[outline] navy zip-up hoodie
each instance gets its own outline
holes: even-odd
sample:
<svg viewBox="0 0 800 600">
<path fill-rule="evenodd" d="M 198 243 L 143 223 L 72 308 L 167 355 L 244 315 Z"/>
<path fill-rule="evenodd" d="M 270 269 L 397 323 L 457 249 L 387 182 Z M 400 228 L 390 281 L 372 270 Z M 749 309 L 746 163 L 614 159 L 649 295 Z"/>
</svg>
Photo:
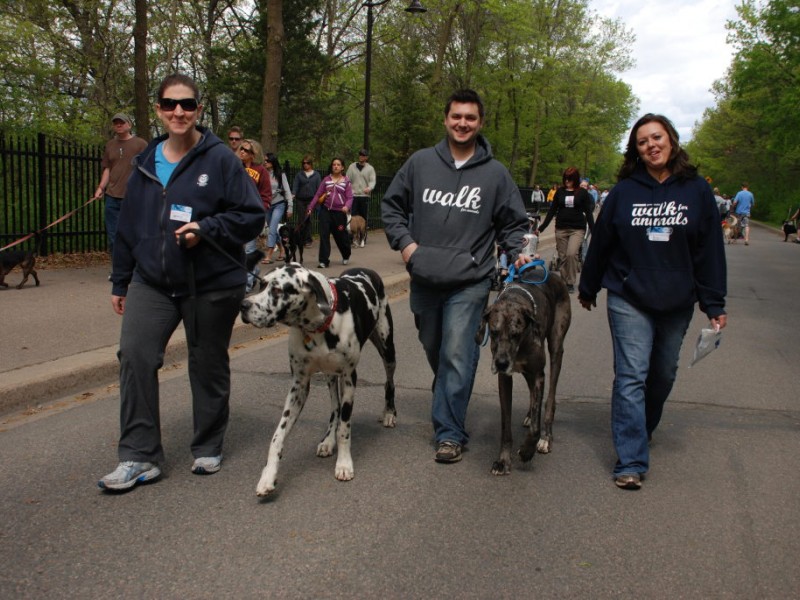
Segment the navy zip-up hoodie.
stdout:
<svg viewBox="0 0 800 600">
<path fill-rule="evenodd" d="M 701 310 L 711 319 L 725 314 L 726 278 L 726 263 L 719 215 L 711 188 L 703 178 L 698 176 L 683 180 L 672 175 L 660 184 L 641 165 L 632 175 L 616 184 L 606 199 L 594 228 L 585 263 L 582 268 L 579 290 L 580 299 L 594 301 L 601 287 L 624 297 L 627 301 L 643 310 L 662 313 L 689 307 L 699 300 Z"/>
<path fill-rule="evenodd" d="M 430 287 L 446 289 L 472 283 L 491 276 L 496 266 L 495 240 L 508 254 L 512 263 L 520 252 L 528 221 L 519 190 L 504 165 L 493 158 L 488 141 L 479 134 L 474 155 L 460 169 L 456 169 L 446 137 L 434 147 L 415 152 L 395 176 L 382 201 L 382 215 L 385 233 L 393 250 L 401 250 L 414 241 L 419 245 L 406 267 L 412 279 Z"/>
<path fill-rule="evenodd" d="M 203 235 L 209 236 L 242 264 L 244 260 L 243 244 L 257 236 L 264 227 L 265 213 L 256 187 L 246 173 L 241 162 L 215 135 L 205 128 L 197 126 L 202 138 L 181 160 L 165 188 L 156 175 L 155 152 L 157 145 L 167 139 L 166 134 L 150 142 L 146 149 L 134 159 L 134 169 L 128 182 L 114 245 L 112 281 L 112 295 L 125 296 L 130 281 L 141 281 L 175 297 L 187 296 L 189 292 L 188 274 L 190 261 L 194 262 L 196 291 L 199 293 L 245 285 L 246 272 L 202 240 L 192 249 L 181 248 L 176 242 L 174 231 L 185 223 L 170 218 L 173 205 L 191 207 L 191 221 L 198 222 Z"/>
</svg>

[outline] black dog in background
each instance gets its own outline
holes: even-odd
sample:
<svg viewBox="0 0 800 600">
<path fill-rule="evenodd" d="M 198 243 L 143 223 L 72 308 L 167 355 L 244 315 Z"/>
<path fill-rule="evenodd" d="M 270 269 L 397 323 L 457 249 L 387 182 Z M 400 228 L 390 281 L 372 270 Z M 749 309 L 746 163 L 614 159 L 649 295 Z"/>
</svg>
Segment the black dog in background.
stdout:
<svg viewBox="0 0 800 600">
<path fill-rule="evenodd" d="M 282 248 L 283 246 L 285 263 L 296 262 L 303 264 L 303 260 L 304 244 L 301 236 L 301 232 L 297 230 L 289 224 L 284 224 L 279 227 L 278 231 Z M 297 258 L 299 254 L 299 261 Z"/>
<path fill-rule="evenodd" d="M 15 287 L 20 290 L 32 275 L 36 286 L 41 285 L 35 268 L 36 258 L 38 254 L 39 242 L 39 235 L 35 233 L 36 237 L 36 249 L 28 251 L 18 250 L 11 250 L 0 252 L 0 287 L 8 288 L 9 286 L 4 280 L 6 275 L 17 266 L 21 267 L 23 274 L 23 280 Z"/>
</svg>

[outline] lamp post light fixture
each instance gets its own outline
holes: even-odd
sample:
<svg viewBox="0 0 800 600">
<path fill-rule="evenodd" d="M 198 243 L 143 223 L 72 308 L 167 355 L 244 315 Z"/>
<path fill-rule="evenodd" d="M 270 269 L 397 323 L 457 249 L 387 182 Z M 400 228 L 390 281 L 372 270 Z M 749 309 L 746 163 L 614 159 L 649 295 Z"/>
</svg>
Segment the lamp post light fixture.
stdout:
<svg viewBox="0 0 800 600">
<path fill-rule="evenodd" d="M 387 3 L 390 0 L 381 0 L 376 2 L 365 2 L 361 5 L 367 7 L 367 29 L 366 44 L 365 67 L 365 87 L 364 110 L 364 131 L 363 148 L 369 151 L 370 124 L 371 82 L 372 58 L 372 36 L 374 20 L 373 13 L 373 8 Z M 404 11 L 411 13 L 423 13 L 428 11 L 421 3 L 420 0 L 411 0 L 409 5 Z"/>
</svg>

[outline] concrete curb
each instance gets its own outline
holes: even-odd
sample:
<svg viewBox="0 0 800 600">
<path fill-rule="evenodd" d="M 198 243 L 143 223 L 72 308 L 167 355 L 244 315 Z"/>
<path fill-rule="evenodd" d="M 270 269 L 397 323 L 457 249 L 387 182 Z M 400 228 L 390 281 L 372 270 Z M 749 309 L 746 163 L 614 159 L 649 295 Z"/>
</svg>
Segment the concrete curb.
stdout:
<svg viewBox="0 0 800 600">
<path fill-rule="evenodd" d="M 0 414 L 35 408 L 54 400 L 106 385 L 111 386 L 117 384 L 119 369 L 117 357 L 118 345 L 99 348 L 3 373 L 0 383 Z M 242 322 L 238 317 L 233 330 L 230 349 L 285 335 L 285 327 L 280 326 L 267 330 L 257 328 Z M 187 355 L 186 341 L 183 327 L 178 328 L 168 344 L 164 361 L 165 367 L 184 361 Z M 390 297 L 403 293 L 408 289 L 408 274 L 401 273 L 384 278 L 387 293 Z"/>
<path fill-rule="evenodd" d="M 118 345 L 111 345 L 4 372 L 0 381 L 0 414 L 33 409 L 58 399 L 74 395 L 104 386 L 117 385 L 119 364 L 117 358 Z M 240 346 L 249 345 L 284 335 L 286 330 L 281 326 L 267 330 L 260 329 L 244 323 L 238 318 L 233 330 L 230 347 L 233 353 Z M 180 326 L 167 345 L 164 362 L 165 368 L 185 360 L 187 355 L 185 333 Z M 409 280 L 407 273 L 402 272 L 384 277 L 384 282 L 389 298 L 408 292 Z M 555 248 L 554 241 L 549 239 L 540 243 L 539 253 L 543 255 Z"/>
</svg>

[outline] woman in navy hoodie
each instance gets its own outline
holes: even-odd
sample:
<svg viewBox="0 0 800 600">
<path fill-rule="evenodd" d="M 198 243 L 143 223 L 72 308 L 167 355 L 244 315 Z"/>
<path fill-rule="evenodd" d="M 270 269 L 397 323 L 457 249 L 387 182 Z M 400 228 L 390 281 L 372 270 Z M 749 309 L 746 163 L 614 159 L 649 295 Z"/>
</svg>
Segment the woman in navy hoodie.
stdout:
<svg viewBox="0 0 800 600">
<path fill-rule="evenodd" d="M 624 489 L 639 489 L 649 466 L 649 441 L 661 418 L 663 407 L 675 381 L 680 348 L 697 302 L 714 328 L 725 328 L 726 264 L 719 215 L 711 188 L 690 163 L 672 123 L 662 115 L 646 114 L 632 128 L 617 184 L 608 195 L 595 227 L 579 284 L 579 302 L 590 311 L 602 286 L 607 289 L 607 310 L 613 345 L 615 374 L 612 395 L 612 434 L 618 458 L 613 471 L 616 485 Z"/>
<path fill-rule="evenodd" d="M 211 239 L 239 262 L 244 263 L 243 245 L 261 232 L 265 220 L 262 200 L 236 155 L 207 129 L 196 125 L 200 114 L 199 92 L 191 78 L 177 74 L 166 77 L 158 91 L 156 112 L 167 133 L 152 141 L 134 161 L 134 169 L 129 180 L 114 246 L 112 278 L 112 307 L 123 317 L 118 355 L 120 366 L 121 431 L 118 446 L 119 466 L 99 481 L 101 489 L 124 490 L 159 477 L 164 456 L 160 432 L 158 377 L 167 342 L 182 320 L 188 345 L 188 370 L 192 393 L 194 434 L 191 445 L 194 474 L 209 474 L 220 470 L 223 439 L 229 416 L 230 376 L 228 347 L 235 319 L 244 295 L 246 271 L 212 246 Z"/>
</svg>

